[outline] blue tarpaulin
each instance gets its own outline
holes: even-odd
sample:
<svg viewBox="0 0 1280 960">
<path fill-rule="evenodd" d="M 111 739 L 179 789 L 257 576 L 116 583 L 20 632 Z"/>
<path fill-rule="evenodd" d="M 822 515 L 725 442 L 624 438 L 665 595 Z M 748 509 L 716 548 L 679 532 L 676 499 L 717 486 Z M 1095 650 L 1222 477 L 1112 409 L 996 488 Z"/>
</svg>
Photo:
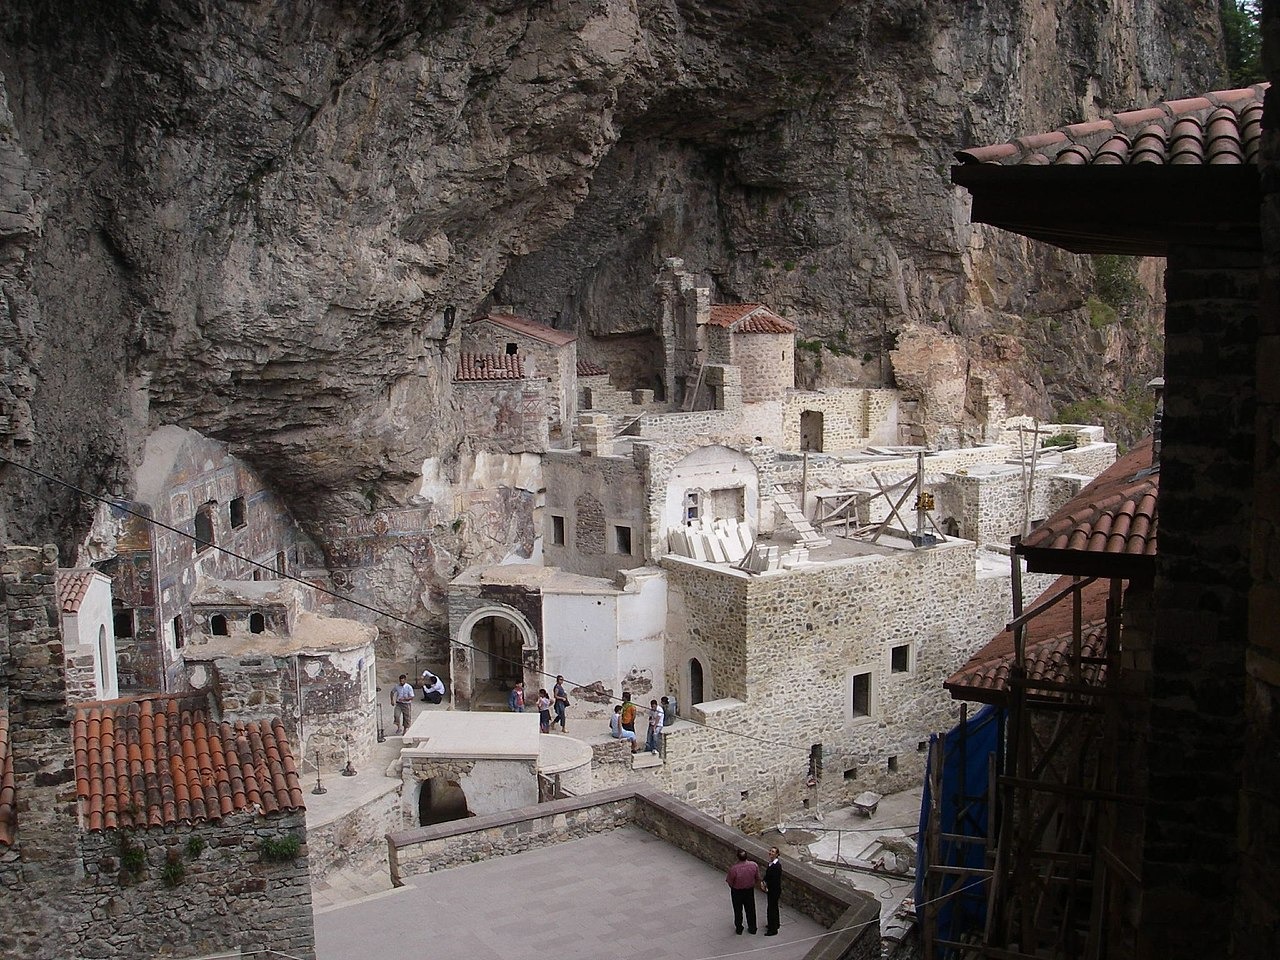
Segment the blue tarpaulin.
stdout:
<svg viewBox="0 0 1280 960">
<path fill-rule="evenodd" d="M 938 740 L 942 742 L 938 832 L 985 839 L 988 832 L 989 758 L 993 752 L 999 755 L 1005 712 L 988 704 L 944 735 L 931 735 L 931 745 Z M 981 877 L 962 878 L 964 890 L 942 901 L 938 907 L 935 937 L 940 939 L 959 940 L 967 933 L 980 933 L 985 925 L 987 898 L 987 888 Z M 924 888 L 924 879 L 929 865 L 926 838 L 935 752 L 931 748 L 927 765 L 917 841 L 917 874 L 915 894 L 918 916 L 923 916 L 922 907 L 929 895 Z M 985 843 L 949 841 L 939 837 L 937 864 L 960 867 L 984 868 Z M 961 878 L 949 874 L 945 889 L 953 890 Z M 948 951 L 939 949 L 930 960 L 945 957 Z"/>
</svg>

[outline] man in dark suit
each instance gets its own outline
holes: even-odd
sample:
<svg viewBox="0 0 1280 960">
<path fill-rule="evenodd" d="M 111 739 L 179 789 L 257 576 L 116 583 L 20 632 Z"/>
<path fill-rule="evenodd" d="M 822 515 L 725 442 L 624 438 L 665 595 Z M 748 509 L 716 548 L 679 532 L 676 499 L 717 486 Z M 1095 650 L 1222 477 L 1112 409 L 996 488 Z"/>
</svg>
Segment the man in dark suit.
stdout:
<svg viewBox="0 0 1280 960">
<path fill-rule="evenodd" d="M 779 904 L 781 892 L 782 874 L 779 848 L 771 847 L 769 851 L 770 861 L 765 868 L 763 880 L 767 901 L 765 936 L 772 936 L 777 934 L 780 926 L 779 911 Z"/>
</svg>

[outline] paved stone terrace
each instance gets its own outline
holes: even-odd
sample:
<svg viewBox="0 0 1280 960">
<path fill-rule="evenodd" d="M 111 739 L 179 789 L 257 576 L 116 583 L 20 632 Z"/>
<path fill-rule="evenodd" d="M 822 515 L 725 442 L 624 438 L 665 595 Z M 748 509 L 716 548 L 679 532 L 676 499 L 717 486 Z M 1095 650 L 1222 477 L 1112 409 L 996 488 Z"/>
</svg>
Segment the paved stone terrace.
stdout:
<svg viewBox="0 0 1280 960">
<path fill-rule="evenodd" d="M 764 895 L 757 893 L 760 935 L 734 934 L 729 894 L 721 872 L 635 826 L 624 829 L 412 878 L 404 887 L 361 900 L 316 910 L 316 960 L 349 960 L 431 954 L 435 948 L 474 960 L 506 960 L 515 955 L 545 956 L 563 960 L 593 960 L 623 956 L 657 960 L 696 960 L 740 954 L 760 960 L 800 960 L 815 946 L 824 928 L 783 905 L 781 934 L 764 938 Z"/>
</svg>

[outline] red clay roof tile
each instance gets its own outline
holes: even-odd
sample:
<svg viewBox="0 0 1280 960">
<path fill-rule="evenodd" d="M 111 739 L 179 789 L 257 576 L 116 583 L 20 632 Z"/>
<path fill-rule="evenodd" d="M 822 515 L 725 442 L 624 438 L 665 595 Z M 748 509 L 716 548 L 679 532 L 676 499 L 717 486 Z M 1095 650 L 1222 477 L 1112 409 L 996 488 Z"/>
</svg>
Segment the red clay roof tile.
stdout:
<svg viewBox="0 0 1280 960">
<path fill-rule="evenodd" d="M 1071 655 L 1073 607 L 1070 597 L 1066 597 L 1026 623 L 1024 638 L 1024 660 L 1028 679 L 1049 682 L 1068 682 Z M 1008 694 L 1008 682 L 1015 659 L 1015 647 L 1012 632 L 1006 629 L 980 650 L 959 670 L 944 682 L 944 686 L 957 699 L 1002 703 Z M 1109 581 L 1100 578 L 1082 588 L 1081 656 L 1087 658 L 1105 657 L 1105 620 Z M 1105 665 L 1100 663 L 1082 663 L 1081 678 L 1086 683 L 1099 684 L 1105 677 Z M 1065 588 L 1072 580 L 1063 576 L 1047 589 L 1031 606 Z"/>
<path fill-rule="evenodd" d="M 1042 561 L 1050 551 L 1079 551 L 1098 554 L 1154 558 L 1157 552 L 1157 496 L 1160 468 L 1151 464 L 1152 439 L 1147 438 L 1098 476 L 1018 545 L 1018 553 L 1039 553 Z"/>
<path fill-rule="evenodd" d="M 473 382 L 519 380 L 524 378 L 523 362 L 518 354 L 484 354 L 464 352 L 460 354 L 454 378 L 454 382 Z"/>
<path fill-rule="evenodd" d="M 147 827 L 218 819 L 237 811 L 256 809 L 263 813 L 303 809 L 303 794 L 283 724 L 279 720 L 214 724 L 207 722 L 201 707 L 174 697 L 89 703 L 77 709 L 72 731 L 76 762 L 76 781 L 83 826 L 92 831 L 125 827 Z"/>
<path fill-rule="evenodd" d="M 608 371 L 606 368 L 599 364 L 589 360 L 579 358 L 576 363 L 576 372 L 579 377 L 598 376 L 607 375 Z"/>
<path fill-rule="evenodd" d="M 711 305 L 708 324 L 729 329 L 734 333 L 755 334 L 781 334 L 794 333 L 797 329 L 796 325 L 774 313 L 765 306 L 756 303 L 734 304 Z"/>
<path fill-rule="evenodd" d="M 564 346 L 577 340 L 575 335 L 515 314 L 492 312 L 474 319 L 471 323 L 489 322 L 514 332 L 553 346 Z"/>
<path fill-rule="evenodd" d="M 1250 87 L 1214 92 L 1202 96 L 1170 101 L 1154 107 L 1117 113 L 1108 118 L 1067 125 L 1049 133 L 1025 136 L 1005 144 L 988 145 L 960 151 L 955 155 L 963 164 L 986 163 L 1017 165 L 1037 163 L 1036 154 L 1043 154 L 1054 164 L 1132 165 L 1138 163 L 1166 163 L 1171 165 L 1228 164 L 1253 161 L 1260 141 L 1262 102 L 1267 83 Z M 1133 148 L 1119 152 L 1117 136 L 1133 143 Z M 1209 145 L 1221 140 L 1223 145 L 1214 149 Z M 1139 145 L 1138 137 L 1147 138 Z"/>
<path fill-rule="evenodd" d="M 56 586 L 58 603 L 60 611 L 64 613 L 74 613 L 78 611 L 94 575 L 95 571 L 88 569 L 81 569 L 64 569 L 57 572 Z"/>
</svg>

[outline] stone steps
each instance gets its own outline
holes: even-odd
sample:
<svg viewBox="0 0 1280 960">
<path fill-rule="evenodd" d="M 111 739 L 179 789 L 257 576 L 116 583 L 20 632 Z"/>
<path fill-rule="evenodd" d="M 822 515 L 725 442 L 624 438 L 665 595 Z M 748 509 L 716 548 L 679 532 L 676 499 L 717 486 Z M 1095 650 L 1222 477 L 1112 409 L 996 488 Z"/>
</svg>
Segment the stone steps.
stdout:
<svg viewBox="0 0 1280 960">
<path fill-rule="evenodd" d="M 632 765 L 635 770 L 655 768 L 662 766 L 663 760 L 659 754 L 650 753 L 642 751 L 632 755 Z"/>
<path fill-rule="evenodd" d="M 802 544 L 807 547 L 822 547 L 827 546 L 831 543 L 830 539 L 823 536 L 814 528 L 790 494 L 779 492 L 773 495 L 773 499 L 777 507 L 799 536 Z"/>
</svg>

